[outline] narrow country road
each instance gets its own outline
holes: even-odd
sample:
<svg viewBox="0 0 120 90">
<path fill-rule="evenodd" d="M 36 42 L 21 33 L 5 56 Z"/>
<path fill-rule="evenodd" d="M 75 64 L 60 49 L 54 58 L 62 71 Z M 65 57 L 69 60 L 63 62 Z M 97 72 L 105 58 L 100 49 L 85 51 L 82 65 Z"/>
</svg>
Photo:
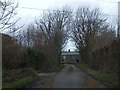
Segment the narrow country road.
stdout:
<svg viewBox="0 0 120 90">
<path fill-rule="evenodd" d="M 62 71 L 57 74 L 56 75 L 53 82 L 53 88 L 104 88 L 106 87 L 97 81 L 93 79 L 89 76 L 73 65 L 71 64 L 66 64 Z"/>
</svg>

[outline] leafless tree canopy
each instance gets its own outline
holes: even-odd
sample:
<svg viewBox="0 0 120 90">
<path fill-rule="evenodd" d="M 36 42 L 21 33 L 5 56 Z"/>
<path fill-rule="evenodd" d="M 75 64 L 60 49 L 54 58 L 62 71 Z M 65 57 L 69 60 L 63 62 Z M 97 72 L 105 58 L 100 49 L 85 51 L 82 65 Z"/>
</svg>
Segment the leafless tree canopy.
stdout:
<svg viewBox="0 0 120 90">
<path fill-rule="evenodd" d="M 0 1 L 0 31 L 2 31 L 9 28 L 17 22 L 18 22 L 19 19 L 15 21 L 12 21 L 12 19 L 17 13 L 15 11 L 18 6 L 18 4 L 16 4 L 10 1 L 4 0 L 6 1 Z"/>
<path fill-rule="evenodd" d="M 68 35 L 68 33 L 69 29 L 68 29 L 70 24 L 71 14 L 72 13 L 70 9 L 65 8 L 62 10 L 58 10 L 51 12 L 45 13 L 44 15 L 41 19 L 37 20 L 36 19 L 36 23 L 37 29 L 38 29 L 43 33 L 45 41 L 46 40 L 50 40 L 50 42 L 54 42 L 52 43 L 56 44 L 57 47 L 60 46 L 59 49 L 60 50 L 63 48 L 66 42 Z"/>
<path fill-rule="evenodd" d="M 107 18 L 104 17 L 98 8 L 91 10 L 93 9 L 87 8 L 78 8 L 78 10 L 77 10 L 75 18 L 73 22 L 72 29 L 73 36 L 72 37 L 75 42 L 76 46 L 76 47 L 80 49 L 82 47 L 86 46 L 89 40 L 87 39 L 92 39 L 100 35 L 100 31 L 101 32 L 108 28 L 108 25 L 106 23 Z"/>
</svg>

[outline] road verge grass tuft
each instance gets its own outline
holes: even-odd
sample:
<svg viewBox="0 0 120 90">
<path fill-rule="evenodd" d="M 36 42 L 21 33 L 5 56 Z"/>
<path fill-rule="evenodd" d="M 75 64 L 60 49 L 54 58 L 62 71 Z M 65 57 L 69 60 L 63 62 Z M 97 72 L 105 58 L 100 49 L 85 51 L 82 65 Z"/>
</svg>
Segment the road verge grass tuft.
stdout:
<svg viewBox="0 0 120 90">
<path fill-rule="evenodd" d="M 116 76 L 115 78 L 115 75 L 111 73 L 106 72 L 101 70 L 94 70 L 87 65 L 85 64 L 77 64 L 76 66 L 81 69 L 81 70 L 85 72 L 97 80 L 105 84 L 109 87 L 117 87 L 118 81 Z"/>
</svg>

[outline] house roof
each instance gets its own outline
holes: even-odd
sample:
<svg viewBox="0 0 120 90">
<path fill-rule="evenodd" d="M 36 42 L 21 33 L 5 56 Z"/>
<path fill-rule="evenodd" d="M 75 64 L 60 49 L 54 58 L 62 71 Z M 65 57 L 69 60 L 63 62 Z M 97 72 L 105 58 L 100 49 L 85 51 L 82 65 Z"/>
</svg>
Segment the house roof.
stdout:
<svg viewBox="0 0 120 90">
<path fill-rule="evenodd" d="M 61 55 L 79 55 L 79 52 L 62 52 Z"/>
</svg>

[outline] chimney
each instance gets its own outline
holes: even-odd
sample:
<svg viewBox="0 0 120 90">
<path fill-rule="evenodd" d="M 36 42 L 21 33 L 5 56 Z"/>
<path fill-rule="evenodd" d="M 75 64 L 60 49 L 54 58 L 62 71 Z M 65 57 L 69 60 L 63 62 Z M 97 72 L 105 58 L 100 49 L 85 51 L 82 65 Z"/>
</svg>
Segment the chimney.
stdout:
<svg viewBox="0 0 120 90">
<path fill-rule="evenodd" d="M 67 51 L 70 52 L 70 49 Z"/>
</svg>

